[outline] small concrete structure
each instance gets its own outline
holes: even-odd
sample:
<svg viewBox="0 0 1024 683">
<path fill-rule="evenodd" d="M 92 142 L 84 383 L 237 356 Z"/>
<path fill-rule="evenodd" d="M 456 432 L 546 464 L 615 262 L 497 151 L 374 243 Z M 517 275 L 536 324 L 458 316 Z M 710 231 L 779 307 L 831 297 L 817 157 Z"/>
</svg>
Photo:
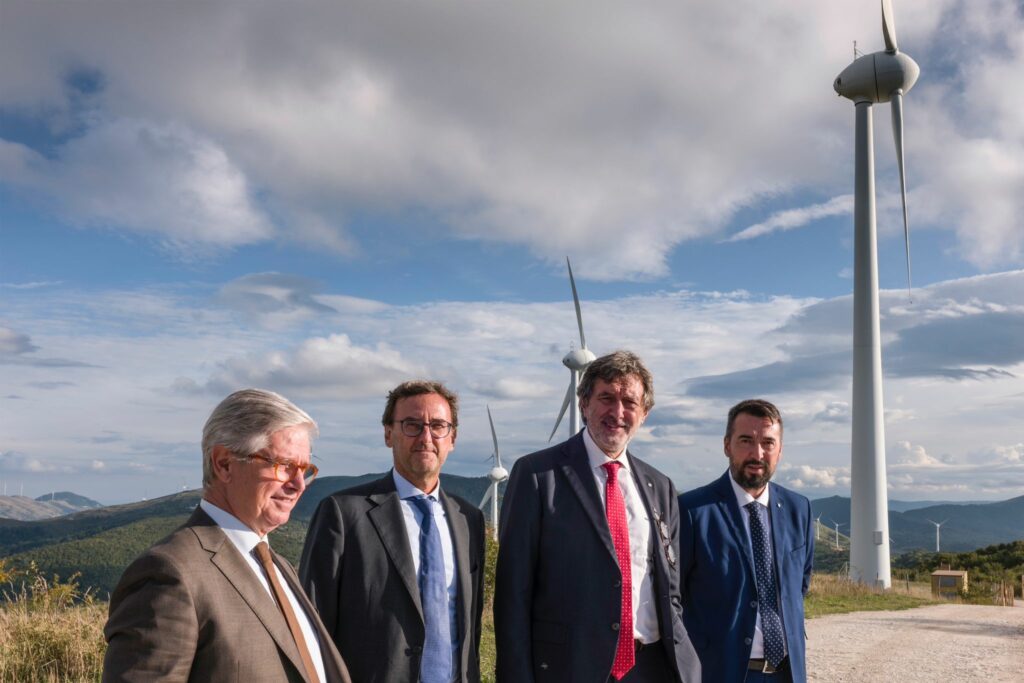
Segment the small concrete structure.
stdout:
<svg viewBox="0 0 1024 683">
<path fill-rule="evenodd" d="M 968 590 L 968 572 L 964 570 L 939 569 L 931 573 L 932 596 L 941 599 L 954 600 L 959 597 L 960 592 Z"/>
</svg>

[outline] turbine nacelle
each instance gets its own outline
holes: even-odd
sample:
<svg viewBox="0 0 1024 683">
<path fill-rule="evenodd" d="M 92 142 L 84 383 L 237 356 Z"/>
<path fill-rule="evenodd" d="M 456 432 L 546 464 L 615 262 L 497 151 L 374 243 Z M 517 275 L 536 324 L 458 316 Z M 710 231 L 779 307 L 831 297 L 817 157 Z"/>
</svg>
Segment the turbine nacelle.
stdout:
<svg viewBox="0 0 1024 683">
<path fill-rule="evenodd" d="M 489 471 L 488 476 L 492 482 L 497 483 L 504 481 L 508 478 L 509 472 L 504 467 L 496 466 Z"/>
<path fill-rule="evenodd" d="M 592 362 L 596 359 L 596 355 L 588 349 L 582 348 L 570 351 L 562 360 L 563 365 L 571 370 L 582 372 Z"/>
<path fill-rule="evenodd" d="M 838 94 L 855 102 L 883 103 L 890 101 L 892 95 L 901 90 L 904 95 L 914 86 L 920 74 L 920 68 L 914 60 L 904 53 L 883 51 L 862 56 L 846 67 L 834 81 L 834 89 Z"/>
</svg>

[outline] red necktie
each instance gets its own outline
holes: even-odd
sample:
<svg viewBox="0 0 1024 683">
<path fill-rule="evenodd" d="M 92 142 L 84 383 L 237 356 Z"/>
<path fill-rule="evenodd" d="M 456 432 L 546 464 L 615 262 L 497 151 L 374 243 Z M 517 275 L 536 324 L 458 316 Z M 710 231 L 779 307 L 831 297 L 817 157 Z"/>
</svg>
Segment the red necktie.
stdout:
<svg viewBox="0 0 1024 683">
<path fill-rule="evenodd" d="M 621 574 L 621 611 L 618 642 L 611 674 L 616 680 L 620 680 L 634 666 L 635 654 L 633 630 L 631 558 L 628 527 L 624 500 L 617 482 L 617 473 L 621 464 L 617 462 L 608 462 L 601 466 L 607 471 L 606 494 L 606 514 Z"/>
</svg>

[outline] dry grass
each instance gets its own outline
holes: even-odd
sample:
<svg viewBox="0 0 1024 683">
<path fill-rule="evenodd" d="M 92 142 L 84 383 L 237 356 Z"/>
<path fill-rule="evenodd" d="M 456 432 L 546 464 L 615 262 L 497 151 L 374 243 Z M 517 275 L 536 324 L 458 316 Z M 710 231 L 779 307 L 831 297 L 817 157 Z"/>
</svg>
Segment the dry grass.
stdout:
<svg viewBox="0 0 1024 683">
<path fill-rule="evenodd" d="M 805 613 L 808 619 L 829 614 L 871 610 L 892 610 L 907 609 L 936 603 L 930 596 L 930 589 L 927 585 L 895 580 L 889 590 L 883 590 L 852 581 L 845 576 L 828 574 L 813 574 L 811 586 L 805 601 Z"/>
<path fill-rule="evenodd" d="M 62 582 L 55 576 L 49 581 L 32 566 L 25 574 L 16 589 L 12 581 L 0 607 L 0 682 L 37 683 L 99 681 L 105 647 L 102 630 L 106 615 L 106 604 L 93 602 L 91 594 L 79 592 L 76 575 Z"/>
</svg>

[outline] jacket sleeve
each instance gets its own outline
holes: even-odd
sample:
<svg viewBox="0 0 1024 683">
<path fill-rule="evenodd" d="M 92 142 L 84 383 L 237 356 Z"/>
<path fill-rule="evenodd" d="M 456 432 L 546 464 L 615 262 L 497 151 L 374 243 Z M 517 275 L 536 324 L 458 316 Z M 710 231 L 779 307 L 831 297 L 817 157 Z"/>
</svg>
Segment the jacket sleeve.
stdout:
<svg viewBox="0 0 1024 683">
<path fill-rule="evenodd" d="M 500 540 L 496 568 L 494 611 L 497 658 L 496 677 L 497 683 L 532 683 L 534 679 L 532 667 L 532 599 L 540 526 L 540 498 L 537 478 L 526 459 L 520 459 L 513 467 L 504 496 L 500 518 Z"/>
<path fill-rule="evenodd" d="M 806 549 L 804 571 L 802 585 L 802 593 L 805 597 L 810 586 L 813 564 L 815 541 L 815 535 L 814 524 L 810 502 L 805 500 L 806 508 L 805 512 L 807 521 L 805 530 L 806 538 Z"/>
<path fill-rule="evenodd" d="M 344 552 L 344 529 L 341 511 L 334 497 L 329 495 L 320 502 L 310 522 L 300 560 L 299 575 L 303 587 L 318 613 L 328 633 L 336 638 L 339 615 L 340 573 L 341 560 Z"/>
<path fill-rule="evenodd" d="M 155 681 L 188 681 L 198 642 L 198 618 L 194 600 L 181 570 L 169 556 L 151 552 L 143 555 L 128 567 L 111 596 L 108 620 L 103 631 L 107 642 L 102 679 L 103 683 Z"/>
</svg>

